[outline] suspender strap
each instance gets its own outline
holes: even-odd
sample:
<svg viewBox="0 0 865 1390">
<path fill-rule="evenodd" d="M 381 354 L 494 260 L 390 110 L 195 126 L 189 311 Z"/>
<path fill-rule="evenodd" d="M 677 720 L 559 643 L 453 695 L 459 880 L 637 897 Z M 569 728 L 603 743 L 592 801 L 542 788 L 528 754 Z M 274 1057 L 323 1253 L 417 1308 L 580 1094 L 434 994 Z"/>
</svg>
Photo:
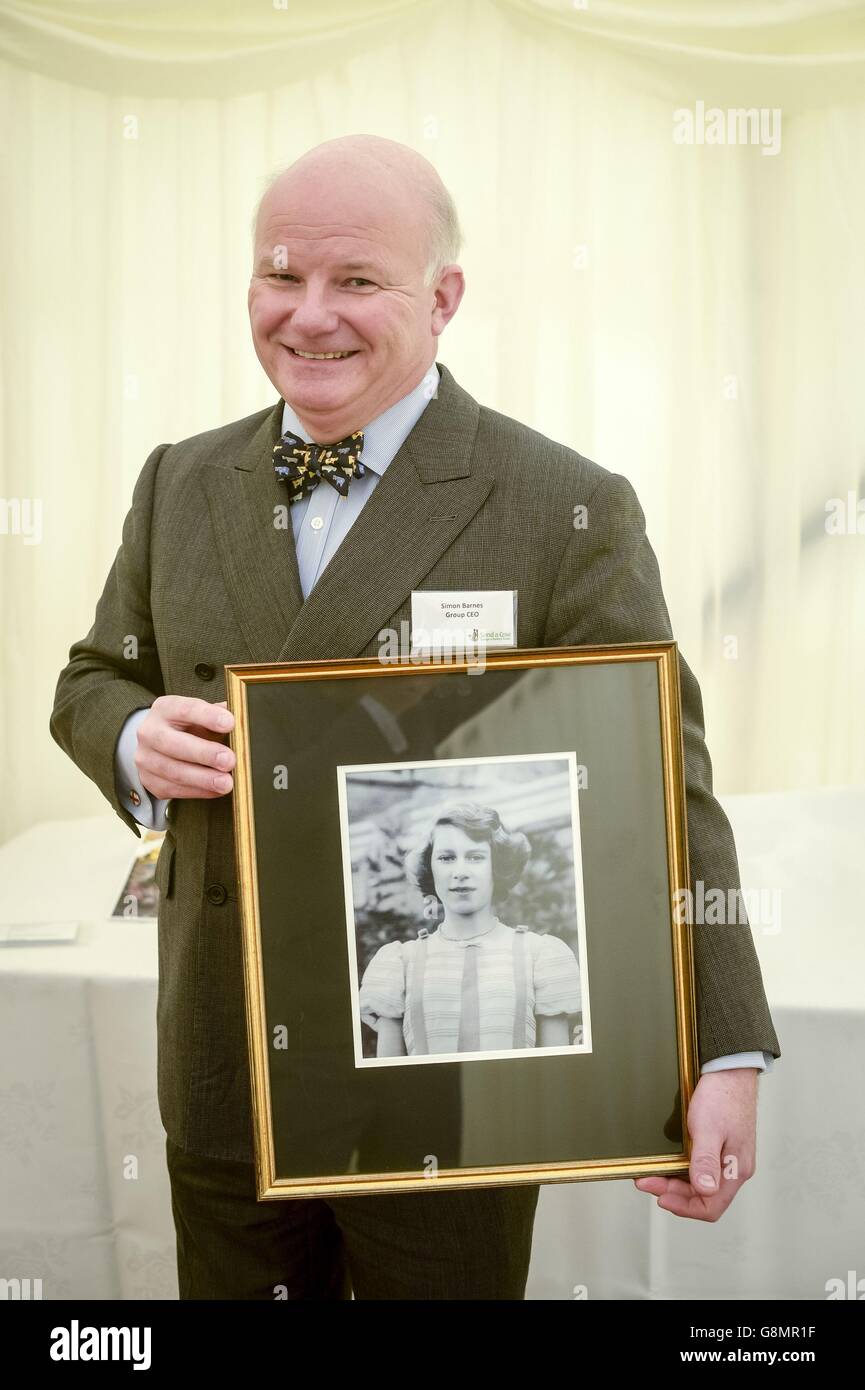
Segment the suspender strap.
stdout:
<svg viewBox="0 0 865 1390">
<path fill-rule="evenodd" d="M 525 928 L 516 927 L 513 939 L 513 959 L 515 990 L 515 1003 L 513 1045 L 514 1049 L 525 1049 L 527 1045 L 526 1036 L 527 984 L 527 962 L 528 940 Z"/>
<path fill-rule="evenodd" d="M 412 971 L 410 1011 L 414 1045 L 414 1051 L 419 1054 L 426 1054 L 428 1050 L 423 1003 L 423 992 L 427 943 L 427 933 L 424 928 L 419 934 L 415 947 Z"/>
</svg>

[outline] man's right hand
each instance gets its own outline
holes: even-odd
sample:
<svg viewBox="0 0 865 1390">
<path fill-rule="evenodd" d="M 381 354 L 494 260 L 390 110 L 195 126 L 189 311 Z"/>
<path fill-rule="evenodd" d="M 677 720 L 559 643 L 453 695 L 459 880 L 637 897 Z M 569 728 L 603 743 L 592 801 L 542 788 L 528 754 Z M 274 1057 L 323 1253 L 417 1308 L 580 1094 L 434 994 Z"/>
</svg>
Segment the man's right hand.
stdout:
<svg viewBox="0 0 865 1390">
<path fill-rule="evenodd" d="M 187 798 L 213 799 L 227 794 L 233 787 L 233 778 L 230 774 L 235 765 L 235 754 L 223 741 L 234 726 L 234 716 L 227 710 L 226 702 L 212 703 L 194 697 L 176 696 L 159 696 L 139 726 L 135 761 L 142 784 L 153 796 L 162 799 Z"/>
</svg>

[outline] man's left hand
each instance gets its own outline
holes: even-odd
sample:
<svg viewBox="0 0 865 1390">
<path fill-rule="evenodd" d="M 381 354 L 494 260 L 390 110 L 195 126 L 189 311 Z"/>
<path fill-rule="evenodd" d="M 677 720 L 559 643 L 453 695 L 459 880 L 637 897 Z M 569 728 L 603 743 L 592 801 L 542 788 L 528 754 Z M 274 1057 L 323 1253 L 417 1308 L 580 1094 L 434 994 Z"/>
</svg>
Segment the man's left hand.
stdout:
<svg viewBox="0 0 865 1390">
<path fill-rule="evenodd" d="M 660 1176 L 650 1176 L 633 1180 L 637 1188 L 658 1198 L 658 1206 L 678 1216 L 712 1222 L 717 1221 L 730 1204 L 740 1188 L 755 1172 L 758 1068 L 732 1068 L 703 1074 L 695 1088 L 687 1114 L 688 1131 L 691 1137 L 691 1155 L 688 1181 Z"/>
</svg>

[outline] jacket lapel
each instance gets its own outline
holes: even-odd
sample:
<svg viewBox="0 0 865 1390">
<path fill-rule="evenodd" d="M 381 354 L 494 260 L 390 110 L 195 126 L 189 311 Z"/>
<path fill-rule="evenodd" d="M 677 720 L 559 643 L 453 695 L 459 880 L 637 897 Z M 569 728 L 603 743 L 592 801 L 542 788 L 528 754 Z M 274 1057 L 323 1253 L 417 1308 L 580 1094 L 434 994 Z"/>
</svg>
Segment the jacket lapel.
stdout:
<svg viewBox="0 0 865 1390">
<path fill-rule="evenodd" d="M 473 459 L 479 414 L 478 404 L 457 383 L 441 362 L 438 395 L 431 400 L 308 597 L 303 599 L 290 520 L 286 529 L 274 527 L 275 509 L 286 506 L 286 493 L 271 465 L 272 449 L 281 434 L 282 400 L 265 417 L 239 459 L 218 458 L 202 470 L 219 556 L 237 617 L 255 663 L 360 655 L 476 513 L 494 485 L 494 472 Z"/>
<path fill-rule="evenodd" d="M 280 649 L 304 602 L 290 523 L 287 530 L 276 527 L 277 509 L 286 505 L 286 493 L 269 462 L 281 432 L 283 405 L 282 399 L 265 417 L 240 455 L 218 455 L 201 469 L 201 484 L 205 494 L 223 576 L 232 601 L 233 610 L 254 662 L 267 661 Z"/>
</svg>

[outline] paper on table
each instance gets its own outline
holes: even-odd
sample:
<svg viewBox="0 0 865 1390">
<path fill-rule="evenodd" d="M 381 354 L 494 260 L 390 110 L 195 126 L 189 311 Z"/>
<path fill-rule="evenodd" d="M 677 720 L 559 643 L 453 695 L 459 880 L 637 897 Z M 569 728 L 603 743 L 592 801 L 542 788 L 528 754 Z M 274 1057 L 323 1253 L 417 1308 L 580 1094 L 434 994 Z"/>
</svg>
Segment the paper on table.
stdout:
<svg viewBox="0 0 865 1390">
<path fill-rule="evenodd" d="M 34 923 L 8 924 L 0 924 L 0 945 L 7 945 L 38 942 L 63 942 L 76 940 L 79 927 L 78 922 L 38 922 Z"/>
</svg>

